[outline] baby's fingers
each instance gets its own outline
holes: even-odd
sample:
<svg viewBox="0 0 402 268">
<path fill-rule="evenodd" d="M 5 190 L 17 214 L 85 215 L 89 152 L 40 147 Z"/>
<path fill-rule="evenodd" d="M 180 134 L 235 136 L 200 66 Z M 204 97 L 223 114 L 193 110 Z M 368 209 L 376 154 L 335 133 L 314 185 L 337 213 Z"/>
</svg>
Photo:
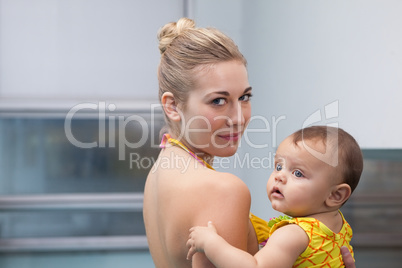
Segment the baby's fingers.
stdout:
<svg viewBox="0 0 402 268">
<path fill-rule="evenodd" d="M 192 243 L 191 239 L 189 239 L 186 244 L 186 245 L 189 249 L 187 255 L 187 260 L 191 260 L 193 255 L 197 252 L 195 248 Z"/>
<path fill-rule="evenodd" d="M 208 221 L 207 225 L 208 227 L 208 228 L 212 229 L 216 234 L 217 232 L 216 228 L 212 222 L 213 221 Z"/>
<path fill-rule="evenodd" d="M 193 256 L 197 251 L 193 250 L 193 248 L 190 248 L 187 255 L 187 260 L 191 260 Z"/>
<path fill-rule="evenodd" d="M 186 247 L 190 249 L 191 248 L 193 244 L 192 243 L 192 239 L 190 236 L 188 240 L 186 243 Z"/>
</svg>

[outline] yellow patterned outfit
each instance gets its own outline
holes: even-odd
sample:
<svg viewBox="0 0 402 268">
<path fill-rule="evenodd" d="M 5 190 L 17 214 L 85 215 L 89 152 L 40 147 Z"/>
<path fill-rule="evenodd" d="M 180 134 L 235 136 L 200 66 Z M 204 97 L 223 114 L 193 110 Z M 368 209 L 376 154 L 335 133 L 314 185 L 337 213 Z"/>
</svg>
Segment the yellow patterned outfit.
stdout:
<svg viewBox="0 0 402 268">
<path fill-rule="evenodd" d="M 256 233 L 257 239 L 260 246 L 260 248 L 265 245 L 266 241 L 268 240 L 270 231 L 270 227 L 268 226 L 268 222 L 256 216 L 250 212 L 249 217 L 254 229 Z"/>
<path fill-rule="evenodd" d="M 332 268 L 337 267 L 344 267 L 340 250 L 341 246 L 347 246 L 353 257 L 353 249 L 350 242 L 353 235 L 352 230 L 340 211 L 343 221 L 343 225 L 340 232 L 336 234 L 321 222 L 313 218 L 303 218 L 303 217 L 281 220 L 272 226 L 269 236 L 276 230 L 281 227 L 290 224 L 297 224 L 304 230 L 309 238 L 309 244 L 305 251 L 299 256 L 293 266 L 299 268 L 308 267 L 312 268 L 319 267 L 328 267 Z"/>
</svg>

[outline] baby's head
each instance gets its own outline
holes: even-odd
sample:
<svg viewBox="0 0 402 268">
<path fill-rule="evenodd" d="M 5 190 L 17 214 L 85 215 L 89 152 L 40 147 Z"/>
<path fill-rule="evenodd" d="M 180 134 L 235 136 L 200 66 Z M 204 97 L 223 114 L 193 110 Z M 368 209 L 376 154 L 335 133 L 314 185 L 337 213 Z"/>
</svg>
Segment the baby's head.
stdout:
<svg viewBox="0 0 402 268">
<path fill-rule="evenodd" d="M 302 146 L 321 161 L 323 165 L 327 164 L 333 166 L 336 170 L 336 176 L 340 183 L 347 183 L 351 188 L 352 193 L 357 186 L 363 169 L 363 158 L 361 150 L 355 139 L 347 132 L 340 128 L 325 126 L 313 126 L 307 128 L 301 129 L 291 135 L 294 145 Z M 324 151 L 317 151 L 317 145 Z"/>
<path fill-rule="evenodd" d="M 278 211 L 294 217 L 306 216 L 325 211 L 331 211 L 339 209 L 347 200 L 358 184 L 363 166 L 362 153 L 357 143 L 353 137 L 341 129 L 324 126 L 313 126 L 298 131 L 288 137 L 279 145 L 275 157 L 275 169 L 267 182 L 267 192 L 273 208 Z"/>
</svg>

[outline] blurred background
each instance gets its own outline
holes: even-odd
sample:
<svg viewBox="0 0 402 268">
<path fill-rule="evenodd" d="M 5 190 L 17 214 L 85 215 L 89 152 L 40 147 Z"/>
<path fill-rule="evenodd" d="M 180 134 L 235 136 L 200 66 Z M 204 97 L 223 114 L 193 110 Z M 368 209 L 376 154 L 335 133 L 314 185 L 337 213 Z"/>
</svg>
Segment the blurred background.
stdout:
<svg viewBox="0 0 402 268">
<path fill-rule="evenodd" d="M 313 124 L 325 124 L 341 127 L 356 137 L 364 152 L 365 168 L 358 188 L 342 210 L 354 230 L 353 244 L 358 267 L 399 267 L 402 260 L 402 133 L 401 121 L 402 73 L 402 2 L 397 0 L 350 0 L 332 1 L 214 0 L 0 0 L 0 268 L 95 267 L 99 268 L 154 267 L 148 251 L 142 217 L 142 194 L 146 176 L 158 154 L 159 132 L 164 122 L 158 104 L 156 71 L 159 59 L 156 31 L 166 23 L 186 16 L 195 20 L 198 26 L 218 28 L 234 39 L 247 59 L 250 83 L 253 88 L 253 116 L 238 153 L 227 162 L 216 158 L 215 169 L 236 174 L 246 182 L 252 194 L 252 212 L 265 219 L 278 215 L 270 206 L 264 189 L 271 170 L 276 146 L 288 135 L 300 128 Z"/>
</svg>

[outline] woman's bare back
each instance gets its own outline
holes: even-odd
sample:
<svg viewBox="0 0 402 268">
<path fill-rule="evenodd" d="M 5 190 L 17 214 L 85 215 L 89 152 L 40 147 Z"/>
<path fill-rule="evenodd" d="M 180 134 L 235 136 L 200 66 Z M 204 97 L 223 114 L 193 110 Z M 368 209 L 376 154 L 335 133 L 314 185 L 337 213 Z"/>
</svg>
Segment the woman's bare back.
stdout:
<svg viewBox="0 0 402 268">
<path fill-rule="evenodd" d="M 214 221 L 220 234 L 230 243 L 242 249 L 247 251 L 247 236 L 249 225 L 248 214 L 250 206 L 250 196 L 247 186 L 235 176 L 227 173 L 221 173 L 208 169 L 189 157 L 185 152 L 177 148 L 171 148 L 163 150 L 159 156 L 160 160 L 171 155 L 166 151 L 172 151 L 179 157 L 183 157 L 189 164 L 186 169 L 163 167 L 163 161 L 159 162 L 148 176 L 144 192 L 144 219 L 150 251 L 156 267 L 215 267 L 201 254 L 196 254 L 192 261 L 186 260 L 187 249 L 186 244 L 190 227 L 197 225 L 206 225 L 208 220 Z"/>
</svg>

